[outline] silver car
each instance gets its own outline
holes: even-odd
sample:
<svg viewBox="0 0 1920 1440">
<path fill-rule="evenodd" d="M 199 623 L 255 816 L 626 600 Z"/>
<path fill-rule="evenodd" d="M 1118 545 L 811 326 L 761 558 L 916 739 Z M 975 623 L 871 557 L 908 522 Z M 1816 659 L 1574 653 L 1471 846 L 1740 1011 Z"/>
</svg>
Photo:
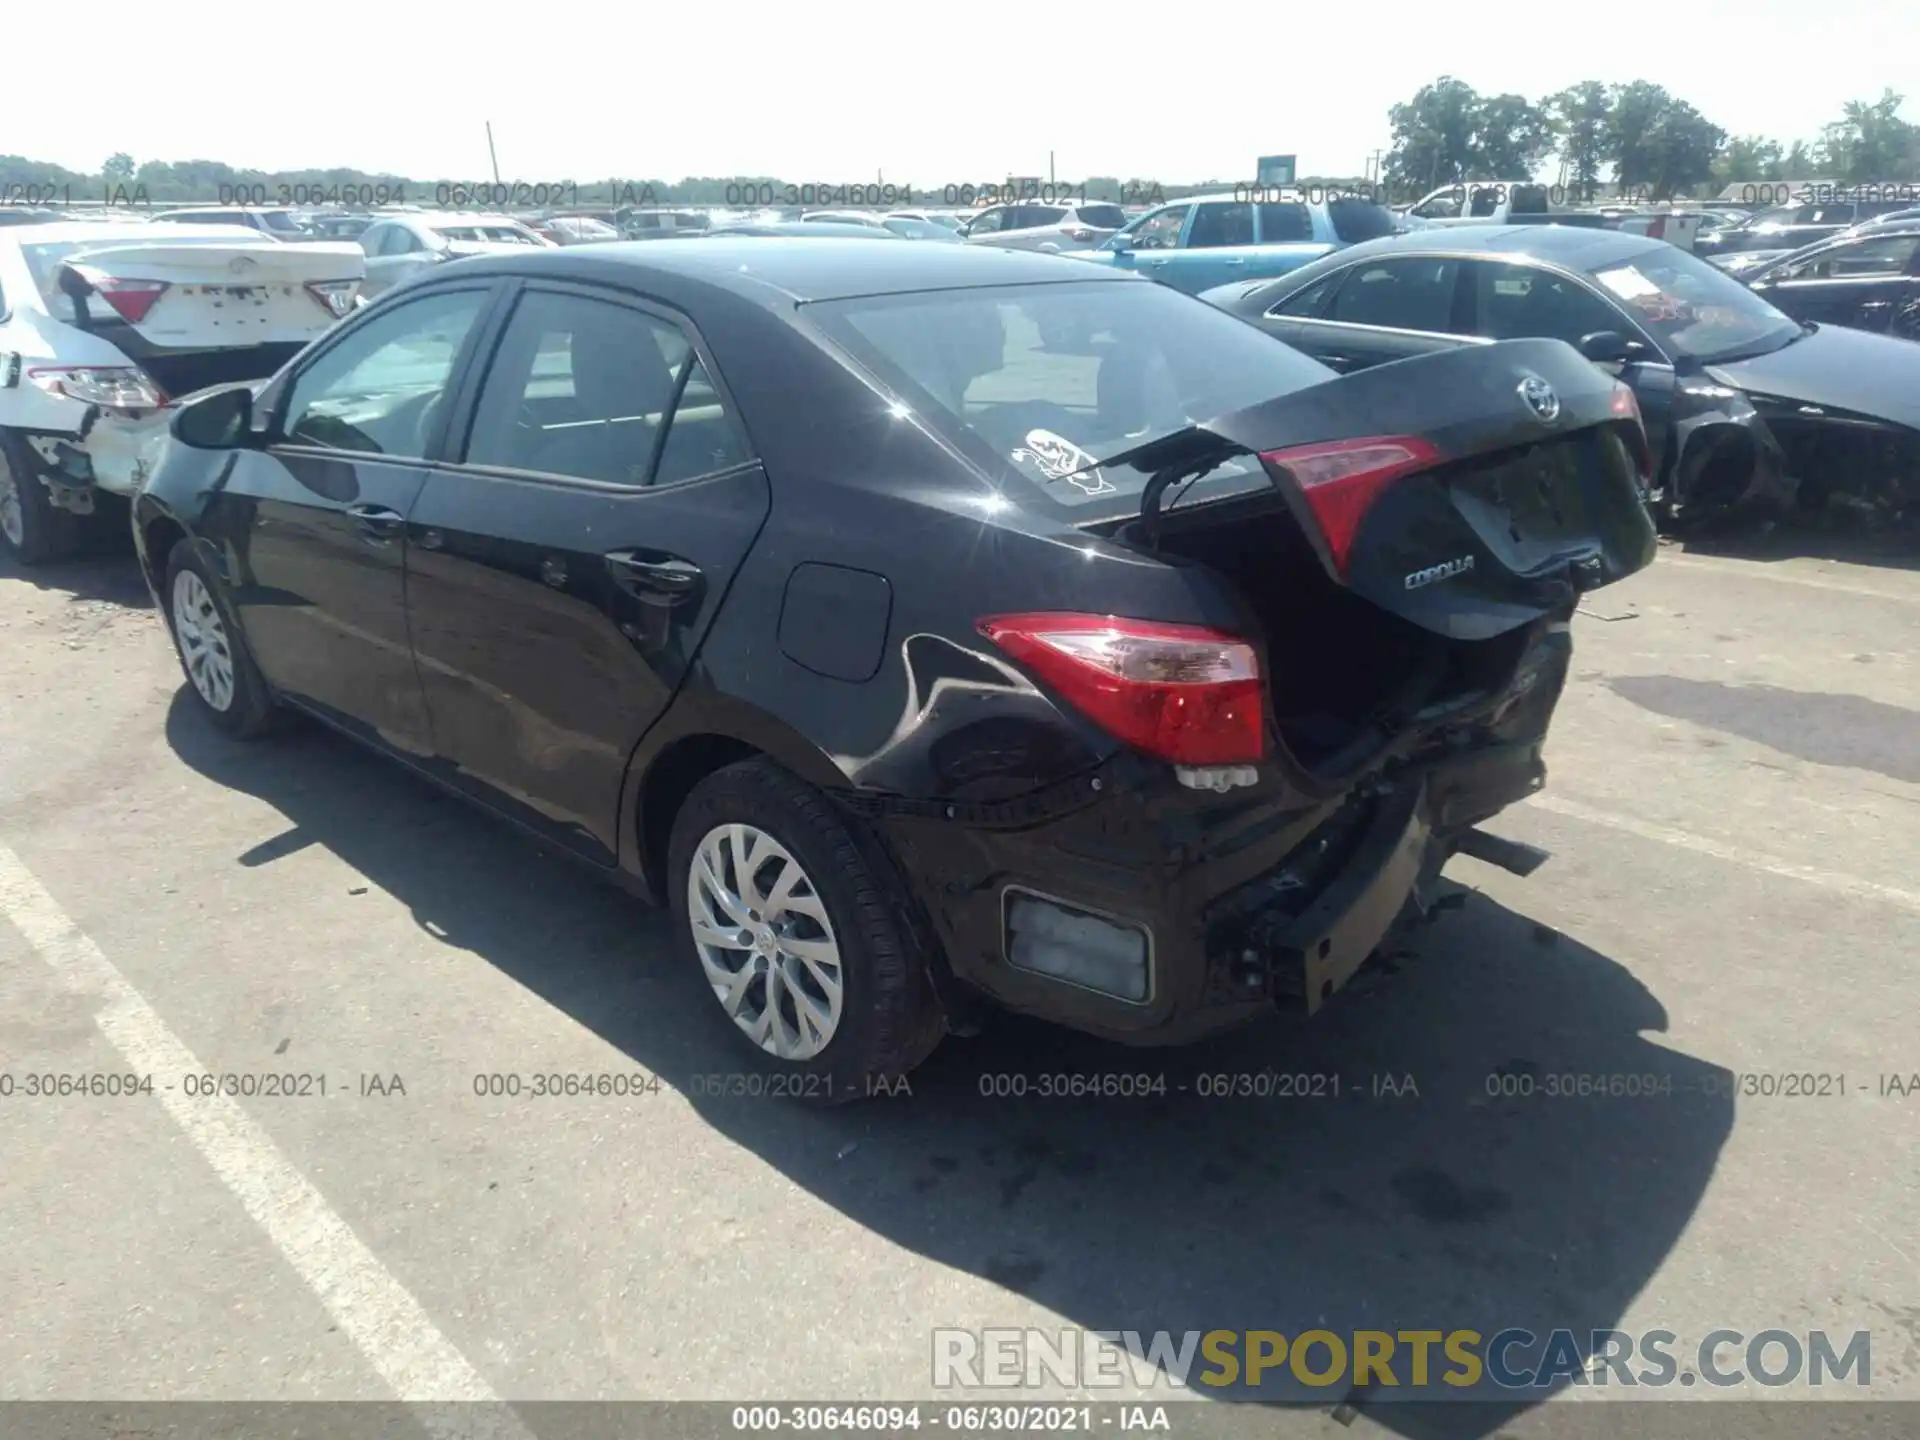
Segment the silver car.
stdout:
<svg viewBox="0 0 1920 1440">
<path fill-rule="evenodd" d="M 527 248 L 553 248 L 551 243 L 520 222 L 502 215 L 436 213 L 407 214 L 381 220 L 357 237 L 366 257 L 366 274 L 359 297 L 364 302 L 435 264 L 472 255 L 519 252 Z"/>
<path fill-rule="evenodd" d="M 1052 253 L 1066 253 L 1093 249 L 1117 232 L 1128 221 L 1124 209 L 1118 204 L 1099 202 L 1065 204 L 1022 201 L 989 207 L 973 218 L 961 233 L 969 243 Z"/>
</svg>

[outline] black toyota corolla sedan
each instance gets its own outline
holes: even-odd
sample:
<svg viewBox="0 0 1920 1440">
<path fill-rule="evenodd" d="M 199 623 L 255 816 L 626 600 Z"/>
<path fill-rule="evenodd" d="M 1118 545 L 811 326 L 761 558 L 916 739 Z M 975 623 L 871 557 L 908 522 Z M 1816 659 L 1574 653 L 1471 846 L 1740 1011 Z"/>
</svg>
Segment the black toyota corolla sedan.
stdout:
<svg viewBox="0 0 1920 1440">
<path fill-rule="evenodd" d="M 679 965 L 700 976 L 742 1051 L 816 1099 L 847 1099 L 907 1070 L 990 1001 L 1123 1041 L 1182 1041 L 1281 1007 L 1315 1009 L 1353 974 L 1399 917 L 1421 912 L 1442 863 L 1463 849 L 1525 872 L 1542 857 L 1475 828 L 1542 784 L 1541 746 L 1569 665 L 1569 619 L 1581 593 L 1645 566 L 1655 549 L 1641 496 L 1644 437 L 1628 392 L 1558 341 L 1517 341 L 1342 378 L 1216 309 L 1160 285 L 1059 259 L 981 247 L 706 239 L 551 250 L 453 263 L 359 311 L 264 386 L 216 391 L 180 411 L 170 452 L 136 506 L 137 547 L 201 710 L 234 737 L 261 735 L 284 710 L 314 715 L 555 843 L 674 912 Z"/>
<path fill-rule="evenodd" d="M 1717 268 L 1661 240 L 1607 231 L 1547 226 L 1429 230 L 1358 245 L 1274 280 L 1218 287 L 1203 297 L 1344 373 L 1403 358 L 1523 336 L 1558 338 L 1574 345 L 1635 391 L 1654 453 L 1656 503 L 1675 518 L 1714 518 L 1735 509 L 1821 508 L 1837 497 L 1891 520 L 1920 512 L 1920 344 L 1846 328 L 1840 302 L 1851 285 L 1816 279 L 1795 305 L 1809 310 L 1802 321 Z"/>
</svg>

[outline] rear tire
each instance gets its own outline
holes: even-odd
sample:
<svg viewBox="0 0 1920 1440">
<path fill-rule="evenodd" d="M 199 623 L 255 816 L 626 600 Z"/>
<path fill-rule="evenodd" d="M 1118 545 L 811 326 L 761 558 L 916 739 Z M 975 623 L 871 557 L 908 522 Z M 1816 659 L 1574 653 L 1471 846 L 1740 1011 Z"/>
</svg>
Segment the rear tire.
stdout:
<svg viewBox="0 0 1920 1440">
<path fill-rule="evenodd" d="M 822 1105 L 841 1104 L 887 1090 L 934 1051 L 945 1030 L 943 1015 L 927 971 L 929 948 L 879 844 L 814 789 L 772 762 L 758 759 L 730 765 L 700 782 L 676 815 L 669 845 L 668 883 L 677 949 L 707 998 L 702 1004 L 757 1079 L 719 1092 L 780 1095 Z"/>
<path fill-rule="evenodd" d="M 77 517 L 55 507 L 31 460 L 31 452 L 23 439 L 12 430 L 0 429 L 0 547 L 24 566 L 39 566 L 70 554 L 78 537 Z"/>
<path fill-rule="evenodd" d="M 195 705 L 213 725 L 235 739 L 254 739 L 276 728 L 280 715 L 221 588 L 190 540 L 182 538 L 168 556 L 165 585 L 161 597 L 163 612 Z"/>
</svg>

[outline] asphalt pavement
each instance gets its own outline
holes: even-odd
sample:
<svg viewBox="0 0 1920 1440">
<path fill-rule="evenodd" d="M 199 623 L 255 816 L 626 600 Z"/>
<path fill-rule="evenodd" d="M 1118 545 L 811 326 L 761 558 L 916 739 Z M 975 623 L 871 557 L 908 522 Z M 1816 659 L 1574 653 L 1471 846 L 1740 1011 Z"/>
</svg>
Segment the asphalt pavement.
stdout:
<svg viewBox="0 0 1920 1440">
<path fill-rule="evenodd" d="M 901 1094 L 822 1113 L 768 1097 L 712 1095 L 702 1078 L 735 1068 L 659 917 L 403 771 L 313 727 L 239 746 L 199 722 L 130 555 L 101 555 L 32 574 L 0 566 L 0 1074 L 0 1360 L 0 1400 L 930 1400 L 935 1327 L 1130 1330 L 1670 1329 L 1686 1347 L 1714 1329 L 1872 1334 L 1871 1380 L 1847 1399 L 1920 1400 L 1920 1006 L 1920 567 L 1790 552 L 1682 553 L 1590 599 L 1549 751 L 1549 789 L 1491 827 L 1554 852 L 1529 879 L 1456 860 L 1461 901 L 1310 1021 L 1277 1021 L 1186 1052 L 1131 1052 L 1011 1018 L 944 1046 Z M 1551 1435 L 1588 1396 L 1431 1416 L 1365 1394 L 1268 1416 L 1263 1434 Z M 27 1096 L 28 1075 L 158 1076 L 151 1092 Z M 1339 1076 L 1339 1095 L 1214 1094 L 1220 1075 Z M 1044 1076 L 1121 1076 L 1146 1095 L 1044 1096 Z M 1638 1076 L 1635 1094 L 1548 1094 L 1583 1077 Z M 532 1097 L 535 1075 L 587 1076 L 603 1092 Z M 1746 1384 L 1714 1400 L 1834 1398 Z M 246 1076 L 242 1093 L 202 1095 L 191 1075 Z M 1662 1395 L 1686 1405 L 1709 1393 L 1683 1376 Z"/>
</svg>

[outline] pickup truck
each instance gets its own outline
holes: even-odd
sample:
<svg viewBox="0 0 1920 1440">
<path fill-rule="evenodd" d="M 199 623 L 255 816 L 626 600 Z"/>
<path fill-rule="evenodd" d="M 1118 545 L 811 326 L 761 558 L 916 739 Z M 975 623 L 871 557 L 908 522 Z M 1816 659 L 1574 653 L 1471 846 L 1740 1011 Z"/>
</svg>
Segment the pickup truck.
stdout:
<svg viewBox="0 0 1920 1440">
<path fill-rule="evenodd" d="M 1614 229 L 1666 240 L 1690 252 L 1702 222 L 1699 216 L 1664 209 L 1646 213 L 1607 214 L 1597 210 L 1570 208 L 1552 199 L 1555 188 L 1529 181 L 1508 182 L 1466 182 L 1436 189 L 1406 210 L 1413 226 L 1451 226 L 1528 224 L 1555 224 L 1573 227 Z"/>
</svg>

